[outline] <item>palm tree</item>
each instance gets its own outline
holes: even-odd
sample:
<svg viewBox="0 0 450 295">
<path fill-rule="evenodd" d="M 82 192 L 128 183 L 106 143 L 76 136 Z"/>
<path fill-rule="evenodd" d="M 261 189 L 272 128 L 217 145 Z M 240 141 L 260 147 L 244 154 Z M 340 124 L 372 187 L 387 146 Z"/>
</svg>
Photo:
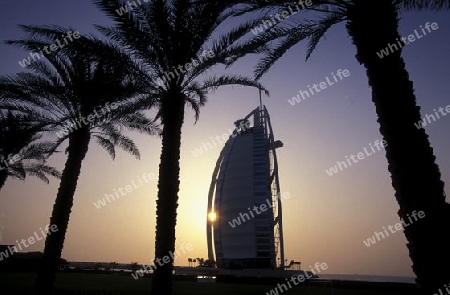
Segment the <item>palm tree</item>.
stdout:
<svg viewBox="0 0 450 295">
<path fill-rule="evenodd" d="M 214 260 L 210 260 L 208 259 L 204 261 L 203 265 L 206 267 L 211 268 L 215 268 L 216 266 L 216 262 Z"/>
<path fill-rule="evenodd" d="M 308 47 L 306 56 L 307 60 L 320 41 L 332 26 L 341 22 L 346 22 L 346 29 L 357 51 L 356 60 L 365 67 L 369 85 L 372 89 L 372 100 L 375 106 L 381 133 L 387 144 L 386 153 L 396 198 L 400 208 L 398 214 L 401 219 L 407 221 L 409 216 L 415 212 L 424 211 L 426 217 L 404 228 L 404 232 L 408 242 L 407 247 L 413 263 L 412 267 L 417 277 L 416 282 L 420 288 L 431 294 L 444 285 L 450 277 L 450 268 L 437 273 L 429 271 L 450 263 L 450 253 L 444 243 L 440 242 L 442 238 L 442 231 L 434 232 L 432 228 L 439 228 L 445 231 L 450 231 L 450 206 L 445 200 L 444 184 L 425 130 L 416 128 L 414 124 L 421 120 L 420 109 L 417 105 L 413 86 L 401 55 L 404 44 L 398 31 L 399 12 L 414 10 L 449 10 L 450 1 L 441 0 L 313 0 L 311 6 L 305 6 L 301 12 L 289 17 L 289 22 L 280 22 L 247 42 L 246 46 L 252 47 L 270 44 L 255 70 L 255 78 L 260 78 L 289 48 L 308 38 Z M 270 8 L 271 13 L 287 10 L 292 3 L 284 0 L 250 1 L 238 13 Z M 382 50 L 393 44 L 398 48 L 384 57 L 379 55 Z M 229 60 L 231 64 L 243 55 L 237 55 Z"/>
<path fill-rule="evenodd" d="M 50 142 L 36 142 L 43 136 L 39 131 L 39 126 L 34 126 L 25 122 L 30 120 L 30 116 L 25 116 L 19 113 L 14 113 L 10 111 L 6 113 L 0 113 L 0 191 L 8 177 L 16 178 L 24 181 L 27 175 L 35 176 L 48 184 L 49 182 L 48 176 L 53 176 L 57 178 L 61 178 L 61 173 L 54 168 L 45 164 L 46 159 L 54 149 L 54 143 Z"/>
<path fill-rule="evenodd" d="M 257 22 L 244 23 L 216 40 L 212 36 L 218 26 L 230 17 L 227 1 L 216 1 L 212 3 L 193 3 L 189 0 L 156 0 L 145 2 L 131 9 L 130 15 L 120 16 L 116 12 L 126 1 L 116 0 L 95 0 L 94 2 L 117 23 L 114 27 L 100 27 L 100 30 L 113 40 L 131 51 L 134 57 L 141 62 L 147 71 L 148 93 L 157 105 L 159 117 L 163 126 L 162 137 L 162 147 L 160 159 L 157 204 L 157 213 L 155 247 L 155 258 L 169 256 L 169 252 L 174 252 L 180 167 L 179 167 L 181 135 L 184 120 L 185 108 L 189 106 L 194 110 L 196 119 L 198 119 L 200 108 L 206 103 L 208 91 L 216 89 L 221 86 L 236 84 L 264 88 L 258 83 L 245 77 L 229 75 L 199 79 L 213 66 L 225 63 L 229 55 L 240 51 L 239 46 L 234 46 L 235 42 L 247 33 Z M 154 270 L 151 294 L 172 294 L 173 259 Z"/>
<path fill-rule="evenodd" d="M 192 265 L 192 260 L 193 262 L 192 258 L 188 258 L 188 263 L 190 268 Z"/>
<path fill-rule="evenodd" d="M 39 121 L 49 130 L 58 133 L 57 146 L 68 139 L 67 158 L 49 224 L 56 225 L 58 230 L 47 237 L 42 262 L 38 271 L 35 289 L 38 294 L 51 294 L 54 285 L 56 266 L 61 255 L 81 166 L 86 155 L 91 139 L 95 140 L 115 159 L 115 147 L 119 147 L 139 158 L 140 154 L 134 142 L 121 131 L 128 130 L 154 135 L 158 130 L 153 121 L 149 120 L 140 110 L 142 107 L 141 100 L 146 100 L 146 105 L 150 105 L 147 98 L 141 95 L 141 82 L 136 74 L 139 70 L 121 50 L 96 38 L 83 36 L 58 51 L 45 56 L 46 61 L 36 61 L 27 68 L 32 71 L 0 78 L 0 104 L 5 108 L 18 110 L 25 113 L 32 112 L 40 114 Z M 21 26 L 31 37 L 25 40 L 8 41 L 8 43 L 17 45 L 28 50 L 33 51 L 53 43 L 56 38 L 66 35 L 69 29 L 58 27 Z"/>
<path fill-rule="evenodd" d="M 118 265 L 118 262 L 110 262 L 109 264 L 110 270 L 111 268 L 113 275 L 115 270 L 115 269 Z"/>
</svg>

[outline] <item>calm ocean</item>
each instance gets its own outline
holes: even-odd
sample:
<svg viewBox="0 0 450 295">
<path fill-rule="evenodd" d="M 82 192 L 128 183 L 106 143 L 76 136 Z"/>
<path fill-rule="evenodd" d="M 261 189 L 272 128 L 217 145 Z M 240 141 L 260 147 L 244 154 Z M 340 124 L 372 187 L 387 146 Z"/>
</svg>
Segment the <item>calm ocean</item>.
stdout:
<svg viewBox="0 0 450 295">
<path fill-rule="evenodd" d="M 353 275 L 331 274 L 320 274 L 319 276 L 321 279 L 340 280 L 360 281 L 381 282 L 392 282 L 411 283 L 415 284 L 415 278 L 413 277 L 388 276 L 384 276 L 362 275 Z"/>
</svg>

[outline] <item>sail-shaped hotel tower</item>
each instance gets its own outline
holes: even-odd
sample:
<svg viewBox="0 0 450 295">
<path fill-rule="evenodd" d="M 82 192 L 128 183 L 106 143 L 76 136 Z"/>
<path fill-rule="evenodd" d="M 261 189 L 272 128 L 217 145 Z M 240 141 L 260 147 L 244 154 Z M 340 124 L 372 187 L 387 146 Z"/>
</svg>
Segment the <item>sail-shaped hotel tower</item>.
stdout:
<svg viewBox="0 0 450 295">
<path fill-rule="evenodd" d="M 242 119 L 235 122 L 236 128 L 225 144 L 216 163 L 208 196 L 207 238 L 208 248 L 208 259 L 216 261 L 218 268 L 231 269 L 265 268 L 269 269 L 284 268 L 284 254 L 282 216 L 282 209 L 276 149 L 283 146 L 281 141 L 275 140 L 268 112 L 265 106 L 261 105 L 255 109 Z"/>
</svg>

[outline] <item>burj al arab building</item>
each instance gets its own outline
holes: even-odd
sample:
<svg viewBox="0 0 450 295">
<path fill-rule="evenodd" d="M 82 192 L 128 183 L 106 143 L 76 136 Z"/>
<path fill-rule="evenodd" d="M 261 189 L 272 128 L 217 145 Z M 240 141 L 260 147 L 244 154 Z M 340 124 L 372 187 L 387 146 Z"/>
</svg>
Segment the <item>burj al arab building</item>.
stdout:
<svg viewBox="0 0 450 295">
<path fill-rule="evenodd" d="M 216 261 L 218 268 L 233 269 L 265 268 L 267 269 L 284 268 L 284 249 L 283 240 L 282 209 L 276 149 L 283 146 L 281 141 L 275 140 L 268 111 L 262 104 L 242 119 L 235 121 L 236 128 L 225 144 L 216 163 L 209 191 L 208 200 L 207 235 L 208 259 Z"/>
</svg>

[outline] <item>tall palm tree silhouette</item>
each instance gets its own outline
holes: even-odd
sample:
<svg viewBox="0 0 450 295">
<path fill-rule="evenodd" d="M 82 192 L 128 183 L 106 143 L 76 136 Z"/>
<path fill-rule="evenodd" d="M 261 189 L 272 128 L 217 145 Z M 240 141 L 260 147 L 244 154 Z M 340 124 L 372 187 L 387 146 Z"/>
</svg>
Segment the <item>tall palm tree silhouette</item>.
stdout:
<svg viewBox="0 0 450 295">
<path fill-rule="evenodd" d="M 152 120 L 148 119 L 141 110 L 146 106 L 152 107 L 146 96 L 141 93 L 145 86 L 139 78 L 139 67 L 133 62 L 116 46 L 93 37 L 82 36 L 58 51 L 45 56 L 46 60 L 40 60 L 33 63 L 27 68 L 33 72 L 25 72 L 3 78 L 0 85 L 2 96 L 1 105 L 24 112 L 34 112 L 40 114 L 39 120 L 56 138 L 57 146 L 68 139 L 67 158 L 49 224 L 57 225 L 58 231 L 47 236 L 42 263 L 37 274 L 35 290 L 36 294 L 51 294 L 54 286 L 56 267 L 61 256 L 77 183 L 83 161 L 87 153 L 91 139 L 95 140 L 115 159 L 115 147 L 119 147 L 138 158 L 140 154 L 135 144 L 130 138 L 123 134 L 125 130 L 136 131 L 147 134 L 154 134 L 160 132 Z M 13 40 L 6 43 L 17 45 L 32 52 L 49 44 L 73 29 L 54 26 L 21 26 L 31 37 L 23 40 Z"/>
<path fill-rule="evenodd" d="M 255 70 L 255 77 L 259 79 L 280 58 L 293 46 L 304 40 L 308 42 L 306 57 L 308 59 L 330 28 L 339 23 L 345 22 L 347 32 L 356 48 L 356 60 L 365 67 L 380 127 L 380 132 L 387 143 L 386 154 L 395 194 L 399 207 L 398 216 L 405 221 L 414 212 L 424 211 L 426 217 L 404 228 L 404 232 L 408 242 L 407 247 L 413 263 L 412 267 L 417 277 L 418 287 L 431 294 L 444 285 L 450 277 L 450 268 L 436 273 L 429 270 L 439 269 L 439 265 L 450 265 L 450 252 L 441 240 L 441 233 L 430 229 L 437 228 L 450 231 L 450 206 L 445 200 L 444 184 L 425 130 L 416 128 L 415 124 L 421 119 L 420 108 L 417 104 L 413 86 L 401 55 L 403 45 L 398 30 L 399 12 L 415 10 L 449 10 L 450 1 L 444 0 L 311 0 L 310 6 L 304 5 L 302 10 L 284 21 L 272 23 L 270 28 L 248 40 L 244 47 L 254 48 L 260 45 L 265 46 L 265 52 Z M 252 1 L 242 1 L 248 5 L 237 8 L 237 15 L 269 8 L 269 13 L 288 11 L 293 2 L 282 0 Z M 380 51 L 392 47 L 387 56 L 380 56 Z M 232 63 L 243 56 L 236 55 L 228 61 Z M 431 25 L 427 24 L 425 30 L 430 30 Z M 270 19 L 268 14 L 265 19 Z"/>
<path fill-rule="evenodd" d="M 127 2 L 118 0 L 95 0 L 94 2 L 116 22 L 117 26 L 99 29 L 106 35 L 126 48 L 130 48 L 134 57 L 140 61 L 147 70 L 146 77 L 149 82 L 148 93 L 157 104 L 158 116 L 163 126 L 158 188 L 155 251 L 155 258 L 170 257 L 169 252 L 174 252 L 176 219 L 177 215 L 180 167 L 179 163 L 182 127 L 184 122 L 185 108 L 190 107 L 194 110 L 197 121 L 201 107 L 205 105 L 209 91 L 225 85 L 242 85 L 265 89 L 252 79 L 235 75 L 214 76 L 207 78 L 202 77 L 214 66 L 226 63 L 229 56 L 241 52 L 241 48 L 235 42 L 245 35 L 258 21 L 243 24 L 216 39 L 212 35 L 220 25 L 232 15 L 228 9 L 230 3 L 226 1 L 216 1 L 212 3 L 197 3 L 187 0 L 168 1 L 160 0 L 150 1 L 136 7 L 130 7 L 130 14 L 120 16 L 117 12 Z M 154 270 L 151 294 L 172 294 L 173 258 L 168 262 Z"/>
</svg>

